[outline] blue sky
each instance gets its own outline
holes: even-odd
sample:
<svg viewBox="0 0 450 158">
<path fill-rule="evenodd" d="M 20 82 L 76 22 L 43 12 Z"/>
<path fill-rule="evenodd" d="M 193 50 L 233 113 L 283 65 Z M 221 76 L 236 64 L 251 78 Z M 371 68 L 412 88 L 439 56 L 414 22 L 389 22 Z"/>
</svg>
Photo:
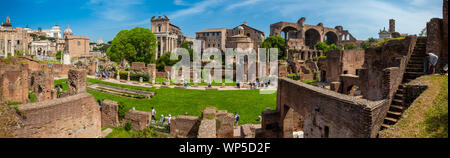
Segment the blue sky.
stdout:
<svg viewBox="0 0 450 158">
<path fill-rule="evenodd" d="M 348 30 L 358 39 L 366 39 L 370 37 L 378 37 L 378 31 L 384 27 L 388 28 L 388 19 L 395 18 L 397 23 L 396 30 L 401 33 L 418 34 L 426 25 L 427 21 L 434 17 L 442 18 L 442 0 L 317 0 L 0 0 L 0 19 L 2 23 L 6 16 L 10 16 L 14 27 L 24 27 L 28 25 L 33 29 L 40 27 L 44 29 L 50 28 L 56 24 L 60 25 L 63 29 L 69 24 L 75 35 L 89 36 L 91 41 L 95 41 L 100 37 L 105 41 L 112 40 L 120 30 L 133 28 L 137 26 L 149 28 L 151 16 L 166 15 L 171 19 L 172 23 L 180 27 L 185 35 L 194 37 L 196 31 L 211 28 L 232 28 L 247 20 L 248 25 L 265 32 L 267 37 L 270 32 L 270 24 L 282 21 L 295 22 L 302 17 L 306 17 L 306 24 L 317 25 L 320 21 L 327 27 L 333 27 L 341 25 Z"/>
</svg>

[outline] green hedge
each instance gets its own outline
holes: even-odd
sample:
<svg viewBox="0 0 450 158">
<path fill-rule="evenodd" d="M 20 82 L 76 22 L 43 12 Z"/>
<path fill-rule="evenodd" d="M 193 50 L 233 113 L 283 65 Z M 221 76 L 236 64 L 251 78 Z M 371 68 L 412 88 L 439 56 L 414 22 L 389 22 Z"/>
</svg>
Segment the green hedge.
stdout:
<svg viewBox="0 0 450 158">
<path fill-rule="evenodd" d="M 140 77 L 143 77 L 143 81 L 145 82 L 149 81 L 150 78 L 149 75 L 145 74 L 135 73 L 131 73 L 130 76 L 130 80 L 137 81 L 139 81 Z M 129 79 L 128 78 L 128 72 L 124 71 L 126 72 L 120 72 L 120 79 L 125 80 Z M 118 76 L 117 75 L 117 74 L 116 72 L 114 77 Z"/>
</svg>

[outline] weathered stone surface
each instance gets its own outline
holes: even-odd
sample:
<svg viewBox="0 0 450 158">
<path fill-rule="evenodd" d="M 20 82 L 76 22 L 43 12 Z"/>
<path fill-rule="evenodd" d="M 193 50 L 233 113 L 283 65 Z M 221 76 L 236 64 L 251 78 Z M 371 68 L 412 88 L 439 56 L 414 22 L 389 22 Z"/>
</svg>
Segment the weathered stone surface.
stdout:
<svg viewBox="0 0 450 158">
<path fill-rule="evenodd" d="M 55 99 L 56 97 L 56 92 L 54 88 L 54 80 L 53 76 L 48 72 L 50 71 L 41 70 L 39 71 L 32 72 L 30 80 L 30 88 L 34 93 L 38 102 L 48 100 Z"/>
<path fill-rule="evenodd" d="M 102 102 L 101 113 L 102 127 L 115 127 L 119 126 L 118 111 L 118 106 L 117 102 L 109 100 L 105 100 Z"/>
<path fill-rule="evenodd" d="M 298 122 L 298 117 L 291 115 L 296 113 L 301 115 L 303 119 L 302 127 L 306 138 L 335 137 L 376 137 L 380 126 L 379 120 L 383 121 L 383 111 L 383 107 L 389 107 L 385 104 L 385 100 L 379 101 L 371 101 L 345 95 L 310 85 L 296 82 L 288 79 L 280 79 L 278 86 L 278 96 L 277 111 L 268 110 L 263 112 L 262 117 L 262 129 L 265 131 L 263 137 L 286 137 L 291 138 L 295 127 Z"/>
<path fill-rule="evenodd" d="M 226 110 L 221 110 L 217 112 L 216 117 L 218 125 L 217 134 L 217 138 L 233 138 L 234 130 L 233 132 L 234 126 L 234 118 L 233 114 L 229 113 L 228 114 Z"/>
<path fill-rule="evenodd" d="M 28 101 L 29 78 L 29 70 L 27 64 L 16 62 L 14 57 L 9 63 L 3 63 L 0 59 L 0 101 L 11 102 L 16 102 L 27 103 Z"/>
<path fill-rule="evenodd" d="M 86 92 L 86 85 L 87 87 L 86 79 L 87 75 L 85 70 L 77 69 L 71 69 L 69 70 L 68 81 L 68 94 L 70 95 L 74 95 L 80 93 Z"/>
<path fill-rule="evenodd" d="M 132 124 L 132 129 L 138 130 L 142 130 L 148 127 L 149 122 L 150 124 L 151 118 L 151 113 L 147 112 L 140 111 L 134 110 L 129 110 L 125 115 L 124 121 L 127 122 L 131 122 Z"/>
<path fill-rule="evenodd" d="M 23 104 L 18 106 L 18 110 L 22 117 L 24 126 L 16 131 L 16 137 L 35 138 L 96 138 L 101 136 L 101 116 L 100 109 L 93 96 L 87 93 L 81 93 L 75 95 L 57 99 L 28 104 Z"/>
<path fill-rule="evenodd" d="M 173 117 L 171 120 L 170 131 L 171 129 L 170 134 L 175 137 L 182 136 L 189 137 L 189 138 L 197 136 L 198 130 L 200 124 L 199 117 L 195 116 L 176 116 L 178 117 Z"/>
<path fill-rule="evenodd" d="M 241 137 L 244 138 L 255 138 L 256 129 L 260 129 L 261 128 L 261 124 L 246 124 L 241 126 Z"/>
<path fill-rule="evenodd" d="M 211 119 L 203 119 L 201 122 L 199 129 L 197 138 L 216 138 L 216 121 L 215 119 L 209 120 Z"/>
</svg>

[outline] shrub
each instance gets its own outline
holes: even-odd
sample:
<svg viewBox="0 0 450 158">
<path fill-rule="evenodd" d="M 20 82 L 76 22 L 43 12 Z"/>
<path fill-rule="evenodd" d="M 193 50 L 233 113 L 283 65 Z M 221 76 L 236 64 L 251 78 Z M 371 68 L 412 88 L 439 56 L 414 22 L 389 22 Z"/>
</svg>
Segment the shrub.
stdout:
<svg viewBox="0 0 450 158">
<path fill-rule="evenodd" d="M 149 81 L 149 75 L 137 73 L 133 74 L 130 74 L 130 80 L 139 81 L 140 77 L 143 77 L 143 81 Z"/>
<path fill-rule="evenodd" d="M 126 105 L 125 107 L 124 102 L 119 102 L 118 105 L 118 115 L 119 119 L 123 119 L 125 116 L 126 111 L 127 113 Z"/>
<path fill-rule="evenodd" d="M 32 103 L 36 102 L 36 95 L 33 93 L 35 92 L 29 91 L 29 96 L 28 97 L 30 101 L 30 103 Z"/>
<path fill-rule="evenodd" d="M 130 131 L 132 127 L 132 123 L 128 121 L 128 123 L 127 121 L 124 128 L 126 131 Z"/>
<path fill-rule="evenodd" d="M 356 49 L 356 47 L 355 43 L 348 43 L 344 44 L 344 49 L 347 50 L 351 50 Z"/>
</svg>

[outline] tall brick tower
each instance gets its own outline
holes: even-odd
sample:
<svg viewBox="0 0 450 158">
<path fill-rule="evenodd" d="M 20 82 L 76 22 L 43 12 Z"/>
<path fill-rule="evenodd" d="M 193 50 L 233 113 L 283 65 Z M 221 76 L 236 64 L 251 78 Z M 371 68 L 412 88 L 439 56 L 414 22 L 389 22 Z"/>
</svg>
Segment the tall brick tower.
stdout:
<svg viewBox="0 0 450 158">
<path fill-rule="evenodd" d="M 395 31 L 395 20 L 394 19 L 390 19 L 389 22 L 389 33 L 394 33 Z"/>
</svg>

